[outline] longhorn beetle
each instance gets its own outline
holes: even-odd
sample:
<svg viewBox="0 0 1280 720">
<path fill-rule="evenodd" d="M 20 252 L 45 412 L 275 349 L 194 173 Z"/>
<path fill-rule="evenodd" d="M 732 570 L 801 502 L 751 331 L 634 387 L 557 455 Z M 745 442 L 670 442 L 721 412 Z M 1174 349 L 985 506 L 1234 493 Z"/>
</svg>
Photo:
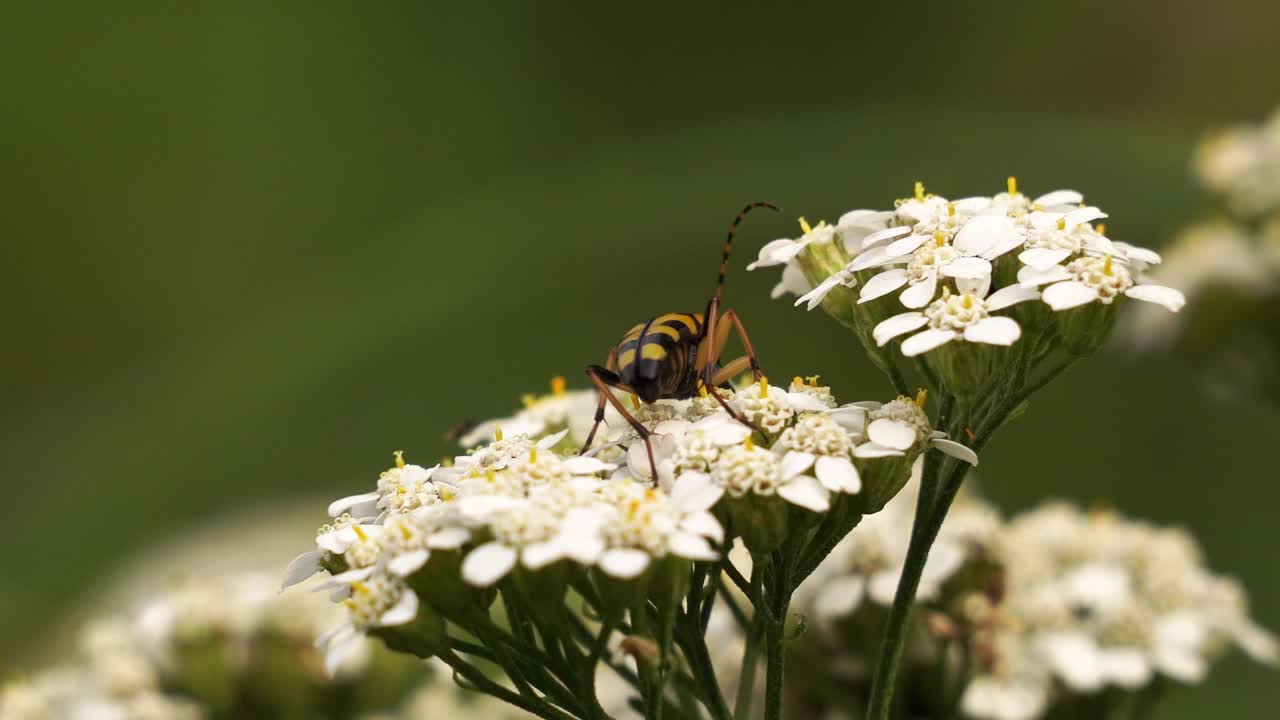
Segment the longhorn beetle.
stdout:
<svg viewBox="0 0 1280 720">
<path fill-rule="evenodd" d="M 714 390 L 749 368 L 757 382 L 764 377 L 752 344 L 737 312 L 731 309 L 720 311 L 721 296 L 735 232 L 744 216 L 754 208 L 765 207 L 778 212 L 778 207 L 766 202 L 751 202 L 741 210 L 728 228 L 715 291 L 702 313 L 668 313 L 654 317 L 631 328 L 610 352 L 606 366 L 590 365 L 585 371 L 600 393 L 593 425 L 581 452 L 588 450 L 605 415 L 606 402 L 611 404 L 636 431 L 645 444 L 654 485 L 659 483 L 650 437 L 651 432 L 630 413 L 609 389 L 614 388 L 631 393 L 634 401 L 651 404 L 660 399 L 687 399 L 706 391 L 734 418 L 754 429 L 753 425 L 740 415 Z M 731 330 L 736 328 L 747 354 L 722 365 L 720 361 Z"/>
</svg>

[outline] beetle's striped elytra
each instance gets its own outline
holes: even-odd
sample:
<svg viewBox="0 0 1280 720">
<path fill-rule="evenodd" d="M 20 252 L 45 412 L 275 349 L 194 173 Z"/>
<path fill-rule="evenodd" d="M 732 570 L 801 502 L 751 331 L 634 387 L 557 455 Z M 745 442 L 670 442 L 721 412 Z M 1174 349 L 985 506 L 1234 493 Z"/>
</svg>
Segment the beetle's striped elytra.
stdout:
<svg viewBox="0 0 1280 720">
<path fill-rule="evenodd" d="M 620 403 L 609 388 L 616 388 L 629 393 L 640 402 L 651 403 L 661 399 L 686 399 L 724 385 L 732 378 L 749 369 L 757 380 L 763 377 L 755 351 L 737 313 L 733 309 L 720 312 L 719 307 L 735 231 L 745 215 L 756 207 L 778 208 L 767 202 L 752 202 L 739 212 L 728 229 L 714 295 L 703 312 L 665 313 L 633 326 L 611 351 L 606 366 L 592 365 L 585 371 L 600 392 L 594 424 L 582 451 L 588 450 L 604 417 L 606 403 L 612 404 L 636 431 L 645 443 L 654 484 L 659 482 L 647 429 Z M 735 328 L 743 344 L 746 355 L 726 363 L 719 362 L 730 335 Z M 746 423 L 717 393 L 710 393 L 730 415 Z"/>
</svg>

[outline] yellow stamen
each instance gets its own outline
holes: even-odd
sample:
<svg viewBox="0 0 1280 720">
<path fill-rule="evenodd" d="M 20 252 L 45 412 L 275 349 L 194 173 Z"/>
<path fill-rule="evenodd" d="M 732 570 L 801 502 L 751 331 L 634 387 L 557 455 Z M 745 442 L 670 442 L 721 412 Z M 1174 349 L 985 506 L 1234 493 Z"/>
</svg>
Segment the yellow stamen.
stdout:
<svg viewBox="0 0 1280 720">
<path fill-rule="evenodd" d="M 1097 225 L 1096 230 L 1099 234 L 1105 235 L 1107 227 L 1105 223 L 1101 223 Z"/>
<path fill-rule="evenodd" d="M 407 525 L 401 524 L 400 527 L 401 533 L 404 540 L 410 540 L 412 537 L 412 533 Z"/>
<path fill-rule="evenodd" d="M 747 451 L 754 451 L 755 447 L 751 437 L 749 436 L 743 441 L 743 446 Z"/>
<path fill-rule="evenodd" d="M 530 393 L 526 393 L 521 396 L 521 400 L 522 404 L 525 408 L 531 408 L 536 404 L 537 400 L 536 396 Z"/>
<path fill-rule="evenodd" d="M 951 294 L 950 288 L 944 285 L 942 289 L 942 298 L 944 301 L 948 299 Z"/>
<path fill-rule="evenodd" d="M 768 396 L 769 387 L 767 377 L 762 375 L 758 381 L 760 390 L 760 394 L 762 398 L 767 398 Z"/>
<path fill-rule="evenodd" d="M 1017 184 L 1017 180 L 1015 176 L 1008 176 L 1007 181 L 1007 190 L 1008 194 L 1013 195 L 1018 195 Z"/>
<path fill-rule="evenodd" d="M 945 233 L 941 231 L 936 231 L 934 237 L 937 247 L 944 247 L 946 239 Z"/>
<path fill-rule="evenodd" d="M 565 377 L 558 375 L 552 377 L 550 383 L 552 394 L 557 396 L 564 395 L 566 388 L 566 382 Z"/>
<path fill-rule="evenodd" d="M 928 390 L 925 388 L 921 388 L 918 392 L 915 398 L 915 404 L 919 407 L 923 408 L 927 399 Z"/>
<path fill-rule="evenodd" d="M 369 539 L 367 534 L 362 529 L 359 524 L 354 524 L 350 526 L 359 539 L 363 542 Z"/>
<path fill-rule="evenodd" d="M 914 185 L 914 193 L 916 201 L 921 201 L 925 200 L 924 185 L 922 181 L 916 181 Z"/>
<path fill-rule="evenodd" d="M 453 467 L 454 463 L 453 458 L 447 456 L 442 459 L 440 463 L 442 467 Z"/>
<path fill-rule="evenodd" d="M 497 426 L 495 429 L 495 441 L 503 441 L 503 434 L 501 426 Z"/>
<path fill-rule="evenodd" d="M 803 216 L 798 219 L 800 227 L 805 235 L 812 233 L 812 228 Z"/>
<path fill-rule="evenodd" d="M 654 501 L 657 497 L 657 495 L 653 488 L 647 488 L 645 491 L 645 499 L 648 501 Z"/>
<path fill-rule="evenodd" d="M 971 294 L 965 293 L 962 298 L 964 307 L 966 309 L 972 308 L 973 304 Z"/>
<path fill-rule="evenodd" d="M 495 483 L 495 474 L 494 470 L 490 469 L 486 471 L 486 478 L 487 482 L 491 483 Z"/>
<path fill-rule="evenodd" d="M 641 405 L 640 399 L 636 393 L 632 393 L 630 397 L 632 405 L 634 410 L 639 410 Z"/>
<path fill-rule="evenodd" d="M 818 382 L 820 375 L 813 375 L 808 377 L 808 384 L 812 387 L 817 387 Z"/>
<path fill-rule="evenodd" d="M 397 468 L 404 468 L 406 464 L 403 458 L 403 450 L 398 450 L 393 453 L 395 457 L 395 464 Z"/>
<path fill-rule="evenodd" d="M 370 589 L 365 583 L 359 582 L 352 582 L 351 585 L 352 590 L 361 594 L 366 595 L 370 593 Z"/>
<path fill-rule="evenodd" d="M 1066 226 L 1065 217 L 1060 217 L 1057 221 L 1057 229 L 1061 231 L 1065 230 Z"/>
<path fill-rule="evenodd" d="M 947 205 L 948 211 L 948 215 L 953 217 L 956 213 L 956 208 L 954 203 L 949 202 Z"/>
<path fill-rule="evenodd" d="M 629 520 L 633 519 L 638 510 L 640 503 L 638 500 L 632 500 L 629 504 L 628 511 L 627 515 Z"/>
<path fill-rule="evenodd" d="M 403 495 L 407 494 L 407 487 L 402 485 L 397 487 L 397 495 Z"/>
<path fill-rule="evenodd" d="M 1104 265 L 1104 273 L 1109 276 L 1112 275 L 1112 256 L 1108 254 L 1106 257 Z"/>
<path fill-rule="evenodd" d="M 442 500 L 447 501 L 451 501 L 454 497 L 453 491 L 446 486 L 441 486 L 439 490 L 439 494 Z"/>
<path fill-rule="evenodd" d="M 792 381 L 792 385 L 805 385 L 804 380 L 799 376 L 794 376 Z"/>
<path fill-rule="evenodd" d="M 357 606 L 356 602 L 350 598 L 347 598 L 342 601 L 343 605 L 350 610 L 355 610 Z"/>
<path fill-rule="evenodd" d="M 530 463 L 537 464 L 537 446 L 531 448 L 530 453 Z"/>
<path fill-rule="evenodd" d="M 706 387 L 702 380 L 698 379 L 697 387 L 700 397 L 705 398 L 709 395 Z"/>
</svg>

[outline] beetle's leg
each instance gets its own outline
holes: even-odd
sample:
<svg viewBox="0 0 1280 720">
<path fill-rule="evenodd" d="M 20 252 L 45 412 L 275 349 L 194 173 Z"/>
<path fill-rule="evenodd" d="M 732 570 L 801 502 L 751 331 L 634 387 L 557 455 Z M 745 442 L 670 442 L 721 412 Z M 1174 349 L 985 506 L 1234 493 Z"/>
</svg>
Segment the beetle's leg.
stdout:
<svg viewBox="0 0 1280 720">
<path fill-rule="evenodd" d="M 719 387 L 745 371 L 751 366 L 751 358 L 743 356 L 735 359 L 722 367 L 711 376 L 712 383 L 711 387 Z"/>
<path fill-rule="evenodd" d="M 595 435 L 604 419 L 606 400 L 603 391 L 600 396 L 591 430 L 584 444 L 579 452 L 580 455 L 586 452 L 591 446 Z M 609 373 L 605 377 L 606 384 L 616 387 L 622 386 L 620 378 L 616 375 L 617 365 L 617 347 L 610 351 L 605 370 Z"/>
<path fill-rule="evenodd" d="M 747 358 L 755 380 L 760 380 L 763 376 L 755 350 L 737 312 L 732 309 L 725 310 L 715 330 L 712 352 L 715 357 L 719 357 L 723 352 L 728 340 L 730 331 L 736 328 L 744 347 Z"/>
<path fill-rule="evenodd" d="M 584 449 L 590 446 L 590 441 L 599 425 L 603 420 L 605 402 L 610 403 L 636 431 L 644 443 L 651 470 L 654 487 L 658 486 L 659 480 L 650 439 L 651 432 L 638 421 L 610 391 L 610 387 L 625 388 L 616 374 L 606 368 L 597 365 L 587 366 L 586 373 L 598 389 L 601 395 L 592 432 Z"/>
</svg>

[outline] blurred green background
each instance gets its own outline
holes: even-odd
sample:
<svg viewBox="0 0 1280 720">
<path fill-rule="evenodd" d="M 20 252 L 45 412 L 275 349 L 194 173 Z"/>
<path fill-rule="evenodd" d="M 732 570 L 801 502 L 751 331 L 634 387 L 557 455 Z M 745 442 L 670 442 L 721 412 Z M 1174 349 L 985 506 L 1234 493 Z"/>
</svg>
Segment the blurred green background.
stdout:
<svg viewBox="0 0 1280 720">
<path fill-rule="evenodd" d="M 756 215 L 744 226 L 727 291 L 776 377 L 822 372 L 844 399 L 885 398 L 890 392 L 833 322 L 767 299 L 775 274 L 742 271 L 763 241 L 796 234 L 794 216 L 832 219 L 852 207 L 884 207 L 921 179 L 942 195 L 994 194 L 1013 173 L 1028 193 L 1074 187 L 1111 212 L 1111 236 L 1158 247 L 1206 204 L 1186 176 L 1188 153 L 1206 126 L 1260 118 L 1278 100 L 1280 4 L 1241 0 L 1207 3 L 1086 1 L 1054 5 L 918 2 L 872 8 L 850 4 L 601 6 L 585 3 L 77 3 L 6 2 L 0 12 L 0 80 L 7 97 L 0 121 L 3 357 L 0 403 L 0 481 L 10 518 L 0 524 L 0 672 L 29 666 L 52 618 L 95 597 L 95 581 L 132 554 L 216 514 L 303 494 L 343 495 L 369 484 L 397 448 L 426 463 L 452 450 L 442 435 L 462 418 L 502 414 L 556 373 L 575 378 L 634 322 L 658 311 L 700 308 L 712 287 L 723 227 L 745 200 L 770 199 L 786 208 L 785 218 Z M 1052 495 L 1111 503 L 1131 514 L 1191 527 L 1216 568 L 1246 580 L 1260 621 L 1280 629 L 1280 580 L 1273 557 L 1278 413 L 1260 404 L 1212 405 L 1172 360 L 1111 355 L 1090 360 L 1052 388 L 984 454 L 984 488 L 1010 512 Z M 1166 718 L 1274 718 L 1278 678 L 1238 658 L 1220 665 L 1205 687 L 1177 692 Z"/>
</svg>

